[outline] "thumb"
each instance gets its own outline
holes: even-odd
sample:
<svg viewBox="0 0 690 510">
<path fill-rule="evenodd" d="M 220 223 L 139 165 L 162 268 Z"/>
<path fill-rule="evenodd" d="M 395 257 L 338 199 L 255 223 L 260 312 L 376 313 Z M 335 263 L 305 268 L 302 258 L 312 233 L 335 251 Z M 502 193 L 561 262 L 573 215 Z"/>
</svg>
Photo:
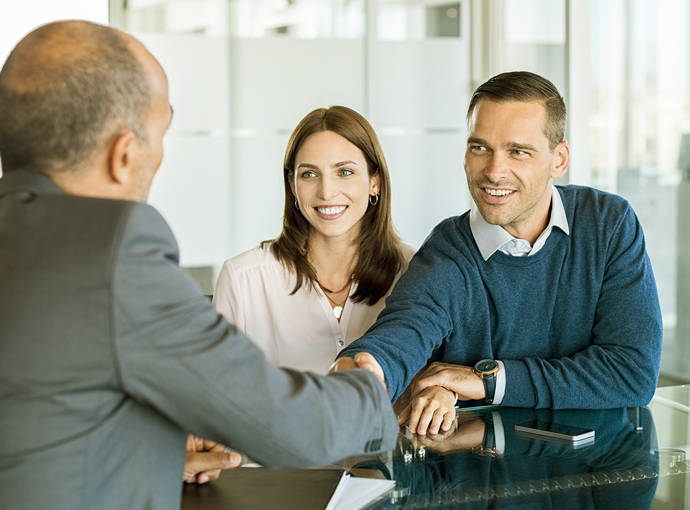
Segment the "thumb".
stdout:
<svg viewBox="0 0 690 510">
<path fill-rule="evenodd" d="M 243 457 L 237 452 L 189 452 L 186 457 L 185 468 L 184 470 L 186 475 L 193 475 L 203 471 L 221 469 L 229 469 L 234 468 L 240 465 Z"/>
<path fill-rule="evenodd" d="M 364 369 L 372 373 L 386 389 L 385 376 L 383 371 L 380 365 L 372 354 L 365 352 L 361 352 L 356 354 L 354 360 L 359 368 Z"/>
<path fill-rule="evenodd" d="M 329 373 L 340 371 L 352 370 L 353 369 L 358 368 L 357 365 L 353 359 L 348 357 L 340 358 L 333 363 L 329 369 Z"/>
<path fill-rule="evenodd" d="M 398 425 L 404 425 L 409 420 L 411 412 L 411 404 L 408 404 L 405 408 L 400 414 L 397 421 Z"/>
</svg>

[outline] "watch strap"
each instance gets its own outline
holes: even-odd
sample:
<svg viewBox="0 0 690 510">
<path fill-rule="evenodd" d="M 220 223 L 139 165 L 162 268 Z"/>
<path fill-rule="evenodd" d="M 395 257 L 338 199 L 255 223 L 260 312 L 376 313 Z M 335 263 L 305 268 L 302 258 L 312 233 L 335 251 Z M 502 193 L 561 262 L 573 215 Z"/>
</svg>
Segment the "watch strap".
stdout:
<svg viewBox="0 0 690 510">
<path fill-rule="evenodd" d="M 496 376 L 493 374 L 486 376 L 482 377 L 483 382 L 484 384 L 486 397 L 485 398 L 486 403 L 490 404 L 493 403 L 496 387 Z"/>
</svg>

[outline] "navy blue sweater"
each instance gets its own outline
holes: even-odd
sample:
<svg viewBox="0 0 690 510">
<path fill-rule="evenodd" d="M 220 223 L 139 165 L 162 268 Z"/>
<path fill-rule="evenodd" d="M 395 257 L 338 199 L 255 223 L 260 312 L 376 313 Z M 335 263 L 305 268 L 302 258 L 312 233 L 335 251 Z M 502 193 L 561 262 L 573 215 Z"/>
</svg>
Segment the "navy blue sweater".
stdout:
<svg viewBox="0 0 690 510">
<path fill-rule="evenodd" d="M 340 356 L 352 356 L 362 350 L 373 354 L 384 370 L 392 401 L 396 400 L 414 375 L 431 360 L 470 366 L 484 358 L 501 359 L 506 366 L 506 391 L 502 405 L 518 407 L 607 408 L 647 405 L 654 392 L 658 376 L 662 339 L 662 322 L 656 286 L 641 227 L 630 205 L 620 197 L 583 186 L 557 187 L 562 197 L 571 235 L 554 228 L 543 248 L 531 257 L 513 257 L 497 251 L 484 262 L 469 227 L 469 213 L 443 221 L 433 230 L 395 287 L 376 323 L 363 337 L 341 352 Z"/>
</svg>

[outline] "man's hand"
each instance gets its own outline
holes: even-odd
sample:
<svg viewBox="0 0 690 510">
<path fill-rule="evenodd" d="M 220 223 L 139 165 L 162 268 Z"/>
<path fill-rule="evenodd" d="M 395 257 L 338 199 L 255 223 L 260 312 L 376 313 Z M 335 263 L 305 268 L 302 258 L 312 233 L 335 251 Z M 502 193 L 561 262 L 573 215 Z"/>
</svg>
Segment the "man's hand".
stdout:
<svg viewBox="0 0 690 510">
<path fill-rule="evenodd" d="M 386 390 L 387 390 L 384 373 L 381 367 L 374 357 L 374 356 L 366 352 L 361 352 L 356 354 L 354 358 L 344 357 L 337 360 L 330 368 L 329 372 L 333 372 L 349 370 L 358 368 L 366 370 L 372 373 L 376 377 Z"/>
<path fill-rule="evenodd" d="M 455 417 L 455 396 L 452 391 L 445 388 L 435 386 L 427 388 L 414 397 L 409 405 L 403 410 L 398 419 L 398 425 L 404 425 L 409 419 L 408 429 L 412 434 L 416 433 L 422 435 L 426 434 L 427 428 L 431 434 L 438 434 L 440 429 L 445 432 L 449 431 Z"/>
<path fill-rule="evenodd" d="M 424 436 L 416 435 L 411 438 L 411 444 L 417 448 L 422 446 L 438 453 L 455 452 L 462 450 L 471 450 L 476 447 L 482 445 L 486 426 L 492 426 L 486 424 L 484 420 L 469 413 L 459 413 L 458 418 L 454 423 L 456 429 L 441 434 Z"/>
<path fill-rule="evenodd" d="M 422 374 L 412 388 L 412 398 L 428 388 L 435 386 L 447 388 L 457 393 L 459 400 L 480 400 L 486 397 L 484 385 L 482 379 L 474 372 L 472 367 L 437 362 L 433 362 Z"/>
<path fill-rule="evenodd" d="M 183 481 L 189 483 L 197 483 L 202 484 L 212 480 L 216 480 L 220 475 L 221 470 L 226 469 L 234 468 L 240 465 L 243 457 L 237 452 L 225 452 L 225 446 L 219 443 L 205 439 L 189 434 L 187 438 L 186 452 L 187 451 L 183 475 Z"/>
</svg>

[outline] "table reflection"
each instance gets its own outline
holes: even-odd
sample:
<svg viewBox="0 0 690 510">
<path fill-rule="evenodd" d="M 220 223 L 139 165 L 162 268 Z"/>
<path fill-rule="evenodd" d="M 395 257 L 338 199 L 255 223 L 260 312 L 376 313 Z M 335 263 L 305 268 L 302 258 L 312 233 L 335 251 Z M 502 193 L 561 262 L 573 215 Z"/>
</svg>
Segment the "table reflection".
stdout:
<svg viewBox="0 0 690 510">
<path fill-rule="evenodd" d="M 368 508 L 515 508 L 651 508 L 661 468 L 653 417 L 648 407 L 589 411 L 575 410 L 556 411 L 492 407 L 459 412 L 452 430 L 442 435 L 422 437 L 405 432 L 400 435 L 397 447 L 389 459 L 367 459 L 355 467 L 375 469 L 397 481 L 397 490 L 393 495 L 373 504 Z M 594 429 L 596 433 L 594 442 L 577 446 L 519 436 L 515 432 L 515 424 L 534 420 L 545 421 Z M 662 453 L 662 464 L 667 461 Z"/>
</svg>

